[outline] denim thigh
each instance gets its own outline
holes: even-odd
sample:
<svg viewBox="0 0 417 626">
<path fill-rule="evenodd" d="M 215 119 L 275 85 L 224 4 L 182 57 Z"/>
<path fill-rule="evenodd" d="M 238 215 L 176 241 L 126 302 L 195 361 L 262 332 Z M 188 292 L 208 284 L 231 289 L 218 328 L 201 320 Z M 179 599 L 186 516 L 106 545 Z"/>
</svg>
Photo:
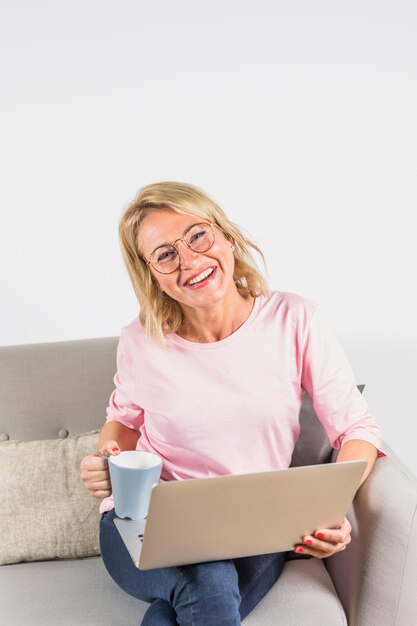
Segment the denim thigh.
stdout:
<svg viewBox="0 0 417 626">
<path fill-rule="evenodd" d="M 281 552 L 180 566 L 153 569 L 142 571 L 135 566 L 114 523 L 115 509 L 102 514 L 100 522 L 100 545 L 103 562 L 111 577 L 124 591 L 141 600 L 148 602 L 163 599 L 179 610 L 197 601 L 197 595 L 218 597 L 224 592 L 237 603 L 241 619 L 247 616 L 278 579 L 283 569 L 286 552 Z M 214 608 L 211 602 L 210 609 Z"/>
</svg>

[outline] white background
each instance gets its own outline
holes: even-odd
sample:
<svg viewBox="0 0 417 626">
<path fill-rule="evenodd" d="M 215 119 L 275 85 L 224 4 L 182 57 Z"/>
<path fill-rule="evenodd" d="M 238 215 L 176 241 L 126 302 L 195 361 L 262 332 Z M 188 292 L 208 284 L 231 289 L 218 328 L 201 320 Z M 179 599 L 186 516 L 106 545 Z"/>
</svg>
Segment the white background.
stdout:
<svg viewBox="0 0 417 626">
<path fill-rule="evenodd" d="M 161 180 L 180 180 L 202 186 L 265 252 L 271 288 L 292 291 L 319 302 L 340 339 L 386 440 L 417 475 L 413 446 L 416 419 L 415 382 L 417 375 L 415 233 L 410 221 L 416 208 L 417 82 L 417 5 L 411 1 L 371 1 L 175 0 L 139 1 L 77 0 L 58 2 L 13 0 L 0 6 L 1 86 L 1 219 L 0 238 L 1 306 L 0 345 L 57 341 L 115 335 L 137 315 L 138 307 L 119 249 L 117 227 L 121 213 L 141 186 Z"/>
</svg>

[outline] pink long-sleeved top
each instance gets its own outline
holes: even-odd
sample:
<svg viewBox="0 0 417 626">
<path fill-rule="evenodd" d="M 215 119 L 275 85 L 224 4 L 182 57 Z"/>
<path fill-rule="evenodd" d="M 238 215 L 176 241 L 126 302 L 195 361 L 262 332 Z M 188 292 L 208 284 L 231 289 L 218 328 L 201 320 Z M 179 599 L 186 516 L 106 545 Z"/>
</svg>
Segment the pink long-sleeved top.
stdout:
<svg viewBox="0 0 417 626">
<path fill-rule="evenodd" d="M 299 415 L 304 389 L 312 399 L 315 411 L 327 434 L 333 448 L 338 449 L 350 439 L 366 440 L 377 448 L 379 456 L 387 456 L 381 447 L 382 432 L 357 386 L 356 379 L 342 347 L 318 303 L 291 292 L 272 291 L 266 296 L 257 297 L 249 317 L 235 332 L 220 341 L 209 343 L 191 342 L 173 333 L 167 336 L 168 349 L 164 350 L 152 339 L 146 336 L 144 329 L 137 318 L 122 329 L 117 350 L 117 371 L 114 378 L 115 388 L 110 398 L 106 421 L 116 420 L 140 433 L 136 449 L 157 453 L 163 460 L 162 481 L 256 472 L 288 468 L 300 430 Z M 112 509 L 115 503 L 112 495 L 101 502 L 100 513 Z"/>
</svg>

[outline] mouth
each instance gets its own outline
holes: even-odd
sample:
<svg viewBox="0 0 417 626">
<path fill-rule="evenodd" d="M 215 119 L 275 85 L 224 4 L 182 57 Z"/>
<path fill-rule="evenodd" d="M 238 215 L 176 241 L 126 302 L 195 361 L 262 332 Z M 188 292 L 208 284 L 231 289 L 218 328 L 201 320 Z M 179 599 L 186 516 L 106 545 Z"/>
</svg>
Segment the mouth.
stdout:
<svg viewBox="0 0 417 626">
<path fill-rule="evenodd" d="M 214 266 L 208 268 L 193 276 L 184 283 L 184 286 L 190 288 L 196 288 L 203 285 L 208 283 L 214 276 L 218 267 Z"/>
</svg>

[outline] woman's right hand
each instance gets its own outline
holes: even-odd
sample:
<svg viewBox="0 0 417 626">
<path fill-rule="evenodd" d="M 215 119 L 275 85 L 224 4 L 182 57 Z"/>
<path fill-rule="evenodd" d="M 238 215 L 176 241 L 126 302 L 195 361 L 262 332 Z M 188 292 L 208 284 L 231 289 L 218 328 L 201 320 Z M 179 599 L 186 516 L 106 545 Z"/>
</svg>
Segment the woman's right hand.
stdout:
<svg viewBox="0 0 417 626">
<path fill-rule="evenodd" d="M 107 459 L 101 457 L 101 455 L 118 455 L 121 451 L 116 440 L 107 440 L 103 442 L 102 448 L 98 452 L 90 454 L 83 458 L 80 464 L 80 478 L 84 483 L 90 494 L 94 497 L 102 499 L 111 495 L 111 485 Z"/>
</svg>

